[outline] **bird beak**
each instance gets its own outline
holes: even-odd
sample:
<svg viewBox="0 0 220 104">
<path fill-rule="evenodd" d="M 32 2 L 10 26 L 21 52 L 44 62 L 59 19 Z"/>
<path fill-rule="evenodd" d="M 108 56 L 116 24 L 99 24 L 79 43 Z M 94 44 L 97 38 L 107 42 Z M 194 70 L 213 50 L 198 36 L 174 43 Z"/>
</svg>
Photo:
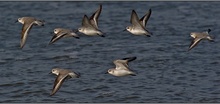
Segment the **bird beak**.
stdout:
<svg viewBox="0 0 220 104">
<path fill-rule="evenodd" d="M 19 21 L 17 20 L 14 22 L 17 23 Z"/>
<path fill-rule="evenodd" d="M 74 30 L 75 34 L 76 33 L 80 32 L 78 30 Z"/>
<path fill-rule="evenodd" d="M 75 33 L 79 32 L 78 31 L 76 28 L 76 30 L 74 29 L 71 30 Z"/>
<path fill-rule="evenodd" d="M 53 34 L 53 32 L 49 32 L 49 34 Z"/>
<path fill-rule="evenodd" d="M 52 74 L 52 72 L 50 72 L 47 74 Z"/>
<path fill-rule="evenodd" d="M 81 77 L 81 72 L 80 74 L 79 72 L 75 74 L 78 76 L 76 76 L 77 78 Z"/>
<path fill-rule="evenodd" d="M 122 30 L 124 31 L 128 30 L 126 29 Z"/>
<path fill-rule="evenodd" d="M 108 72 L 106 72 L 103 74 L 108 74 Z"/>
</svg>

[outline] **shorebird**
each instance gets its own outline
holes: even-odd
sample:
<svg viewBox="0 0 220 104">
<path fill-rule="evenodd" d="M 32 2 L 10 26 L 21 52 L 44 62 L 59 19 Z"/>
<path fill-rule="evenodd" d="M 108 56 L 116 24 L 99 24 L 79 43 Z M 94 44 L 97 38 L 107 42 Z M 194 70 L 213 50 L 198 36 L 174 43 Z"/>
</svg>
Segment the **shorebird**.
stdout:
<svg viewBox="0 0 220 104">
<path fill-rule="evenodd" d="M 149 9 L 149 11 L 139 20 L 137 13 L 136 14 L 135 10 L 132 10 L 131 18 L 130 19 L 130 23 L 132 24 L 131 26 L 127 26 L 125 30 L 124 31 L 126 30 L 131 33 L 135 35 L 145 35 L 149 37 L 150 37 L 152 33 L 151 33 L 146 29 L 145 28 L 148 20 L 149 20 L 151 13 L 151 9 Z"/>
<path fill-rule="evenodd" d="M 208 31 L 199 33 L 200 32 L 193 32 L 189 35 L 193 38 L 194 38 L 191 42 L 191 43 L 188 50 L 189 51 L 197 45 L 201 40 L 205 40 L 214 41 L 214 39 L 210 37 L 209 33 L 211 30 L 212 29 L 208 29 Z"/>
<path fill-rule="evenodd" d="M 43 20 L 39 20 L 33 17 L 20 17 L 22 18 L 17 18 L 19 19 L 15 22 L 19 22 L 23 24 L 21 35 L 20 48 L 23 48 L 26 42 L 27 36 L 29 32 L 33 25 L 44 26 L 44 21 Z"/>
<path fill-rule="evenodd" d="M 136 76 L 136 74 L 132 71 L 129 69 L 128 62 L 130 62 L 136 59 L 136 57 L 130 57 L 126 58 L 115 60 L 112 62 L 117 66 L 114 68 L 112 68 L 108 70 L 108 73 L 114 76 L 125 76 L 129 75 Z"/>
<path fill-rule="evenodd" d="M 80 76 L 80 74 L 67 69 L 55 68 L 53 68 L 51 72 L 52 73 L 56 75 L 57 75 L 56 80 L 55 78 L 53 89 L 50 95 L 51 97 L 53 95 L 58 91 L 65 79 L 74 78 L 79 78 Z"/>
<path fill-rule="evenodd" d="M 86 35 L 90 36 L 94 36 L 98 35 L 99 36 L 104 37 L 104 36 L 101 30 L 99 30 L 98 25 L 98 19 L 100 14 L 102 10 L 102 5 L 100 5 L 99 9 L 94 13 L 93 14 L 89 19 L 87 16 L 88 15 L 84 15 L 82 22 L 82 26 L 80 28 L 79 27 L 77 32 L 80 32 Z"/>
<path fill-rule="evenodd" d="M 61 28 L 55 28 L 54 31 L 54 35 L 49 43 L 49 45 L 53 43 L 63 37 L 74 37 L 78 39 L 79 39 L 79 37 L 75 32 L 74 34 L 73 30 Z"/>
</svg>

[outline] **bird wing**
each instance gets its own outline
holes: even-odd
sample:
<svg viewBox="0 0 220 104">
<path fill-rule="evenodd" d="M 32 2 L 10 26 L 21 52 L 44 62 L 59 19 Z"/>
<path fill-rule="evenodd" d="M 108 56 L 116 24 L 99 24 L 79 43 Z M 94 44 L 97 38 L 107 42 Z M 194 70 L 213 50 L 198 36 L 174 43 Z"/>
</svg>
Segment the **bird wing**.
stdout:
<svg viewBox="0 0 220 104">
<path fill-rule="evenodd" d="M 60 33 L 59 31 L 56 35 L 55 33 L 51 40 L 49 44 L 51 44 L 63 37 L 68 33 L 62 31 Z"/>
<path fill-rule="evenodd" d="M 144 27 L 146 27 L 147 22 L 149 19 L 151 15 L 151 9 L 149 9 L 148 13 L 143 16 L 140 20 L 140 24 Z"/>
<path fill-rule="evenodd" d="M 202 39 L 203 38 L 194 38 L 191 42 L 190 46 L 188 50 L 189 51 L 199 43 Z"/>
<path fill-rule="evenodd" d="M 115 60 L 114 63 L 116 66 L 116 70 L 129 70 L 128 61 L 126 60 Z"/>
<path fill-rule="evenodd" d="M 139 19 L 136 12 L 133 10 L 132 9 L 131 19 L 130 17 L 130 22 L 133 26 L 138 27 L 142 27 L 139 21 Z"/>
<path fill-rule="evenodd" d="M 82 26 L 88 28 L 88 27 L 92 28 L 96 28 L 94 27 L 93 27 L 87 16 L 88 15 L 84 15 L 82 22 Z"/>
<path fill-rule="evenodd" d="M 94 13 L 93 14 L 90 18 L 90 21 L 92 25 L 93 26 L 98 29 L 98 19 L 102 10 L 102 5 L 100 5 L 99 9 Z"/>
<path fill-rule="evenodd" d="M 27 38 L 27 36 L 34 23 L 35 22 L 27 22 L 23 24 L 21 35 L 20 47 L 23 48 Z"/>
<path fill-rule="evenodd" d="M 66 78 L 67 78 L 68 74 L 63 74 L 65 75 L 59 74 L 58 75 L 55 80 L 54 83 L 53 89 L 50 95 L 52 96 L 53 95 L 57 92 Z"/>
</svg>

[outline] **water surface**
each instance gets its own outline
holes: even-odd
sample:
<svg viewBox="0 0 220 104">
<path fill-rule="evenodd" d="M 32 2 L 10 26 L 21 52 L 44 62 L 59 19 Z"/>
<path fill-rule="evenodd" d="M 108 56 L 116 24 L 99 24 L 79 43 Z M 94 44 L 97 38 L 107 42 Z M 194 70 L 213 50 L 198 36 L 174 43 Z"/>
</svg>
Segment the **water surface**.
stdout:
<svg viewBox="0 0 220 104">
<path fill-rule="evenodd" d="M 101 2 L 80 2 L 76 1 L 68 2 L 32 2 L 0 2 L 0 26 L 0 63 L 1 69 L 0 91 L 1 97 L 0 102 L 91 102 L 107 103 L 120 102 L 132 102 L 136 103 L 161 102 L 169 103 L 174 102 L 210 102 L 220 102 L 220 79 L 219 60 L 220 56 L 219 51 L 220 47 L 218 38 L 219 32 L 220 2 L 148 2 L 119 2 L 115 1 Z M 91 37 L 80 34 L 80 39 L 70 38 L 64 38 L 47 47 L 47 45 L 52 37 L 53 29 L 59 27 L 72 29 L 76 29 L 81 26 L 82 18 L 85 14 L 89 16 L 99 7 L 99 3 L 103 5 L 103 9 L 99 19 L 99 28 L 105 33 L 106 37 Z M 152 37 L 140 36 L 134 36 L 124 30 L 126 26 L 130 25 L 130 15 L 132 10 L 135 10 L 140 18 L 151 8 L 152 14 L 148 22 L 147 27 L 153 33 Z M 72 79 L 65 81 L 59 91 L 53 97 L 49 96 L 56 76 L 47 74 L 55 67 L 66 68 L 81 73 L 81 78 L 76 79 Z M 108 69 L 114 67 L 113 60 L 136 55 L 137 59 L 129 64 L 131 68 L 138 73 L 137 76 L 115 77 L 108 74 L 104 74 Z M 20 35 L 22 24 L 18 23 L 14 23 L 18 17 L 31 16 L 47 21 L 44 27 L 34 26 L 30 32 L 26 44 L 23 49 L 19 49 Z M 202 41 L 188 53 L 187 51 L 191 41 L 190 32 L 203 32 L 209 28 L 212 30 L 210 34 L 215 37 L 215 42 Z"/>
</svg>

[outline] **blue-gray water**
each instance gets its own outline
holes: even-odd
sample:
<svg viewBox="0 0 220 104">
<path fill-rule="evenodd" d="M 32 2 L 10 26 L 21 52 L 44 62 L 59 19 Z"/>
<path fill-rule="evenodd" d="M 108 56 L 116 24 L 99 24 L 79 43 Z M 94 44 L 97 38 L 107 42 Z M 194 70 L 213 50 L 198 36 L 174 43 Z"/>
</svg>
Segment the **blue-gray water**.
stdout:
<svg viewBox="0 0 220 104">
<path fill-rule="evenodd" d="M 219 42 L 220 28 L 219 21 L 220 15 L 219 2 L 124 2 L 118 2 L 114 1 L 104 2 L 32 2 L 0 2 L 0 62 L 1 79 L 0 82 L 0 102 L 101 102 L 105 103 L 116 102 L 203 102 L 220 102 L 220 55 L 219 51 L 220 47 Z M 61 27 L 65 28 L 76 29 L 81 26 L 82 17 L 86 14 L 89 16 L 99 7 L 99 3 L 103 5 L 103 9 L 99 19 L 99 28 L 105 33 L 106 37 L 91 37 L 80 34 L 80 39 L 70 38 L 64 38 L 47 47 L 47 45 L 54 34 L 50 34 L 54 28 Z M 148 22 L 147 27 L 153 33 L 152 37 L 140 36 L 134 36 L 124 30 L 126 26 L 130 25 L 130 15 L 133 8 L 137 13 L 140 19 L 151 7 L 152 14 Z M 110 68 L 115 67 L 112 61 L 119 58 L 129 57 L 136 55 L 137 59 L 129 64 L 131 68 L 138 73 L 137 76 L 117 77 L 107 74 L 103 74 Z M 70 79 L 64 82 L 59 91 L 53 97 L 49 96 L 56 76 L 48 74 L 55 67 L 66 68 L 81 73 L 81 77 L 77 79 Z M 23 49 L 19 49 L 20 41 L 21 23 L 14 23 L 18 17 L 31 16 L 47 21 L 44 27 L 34 26 L 29 33 L 26 44 Z M 212 30 L 209 34 L 215 37 L 215 42 L 202 41 L 188 53 L 187 51 L 191 41 L 190 32 L 203 32 L 209 28 Z"/>
</svg>

